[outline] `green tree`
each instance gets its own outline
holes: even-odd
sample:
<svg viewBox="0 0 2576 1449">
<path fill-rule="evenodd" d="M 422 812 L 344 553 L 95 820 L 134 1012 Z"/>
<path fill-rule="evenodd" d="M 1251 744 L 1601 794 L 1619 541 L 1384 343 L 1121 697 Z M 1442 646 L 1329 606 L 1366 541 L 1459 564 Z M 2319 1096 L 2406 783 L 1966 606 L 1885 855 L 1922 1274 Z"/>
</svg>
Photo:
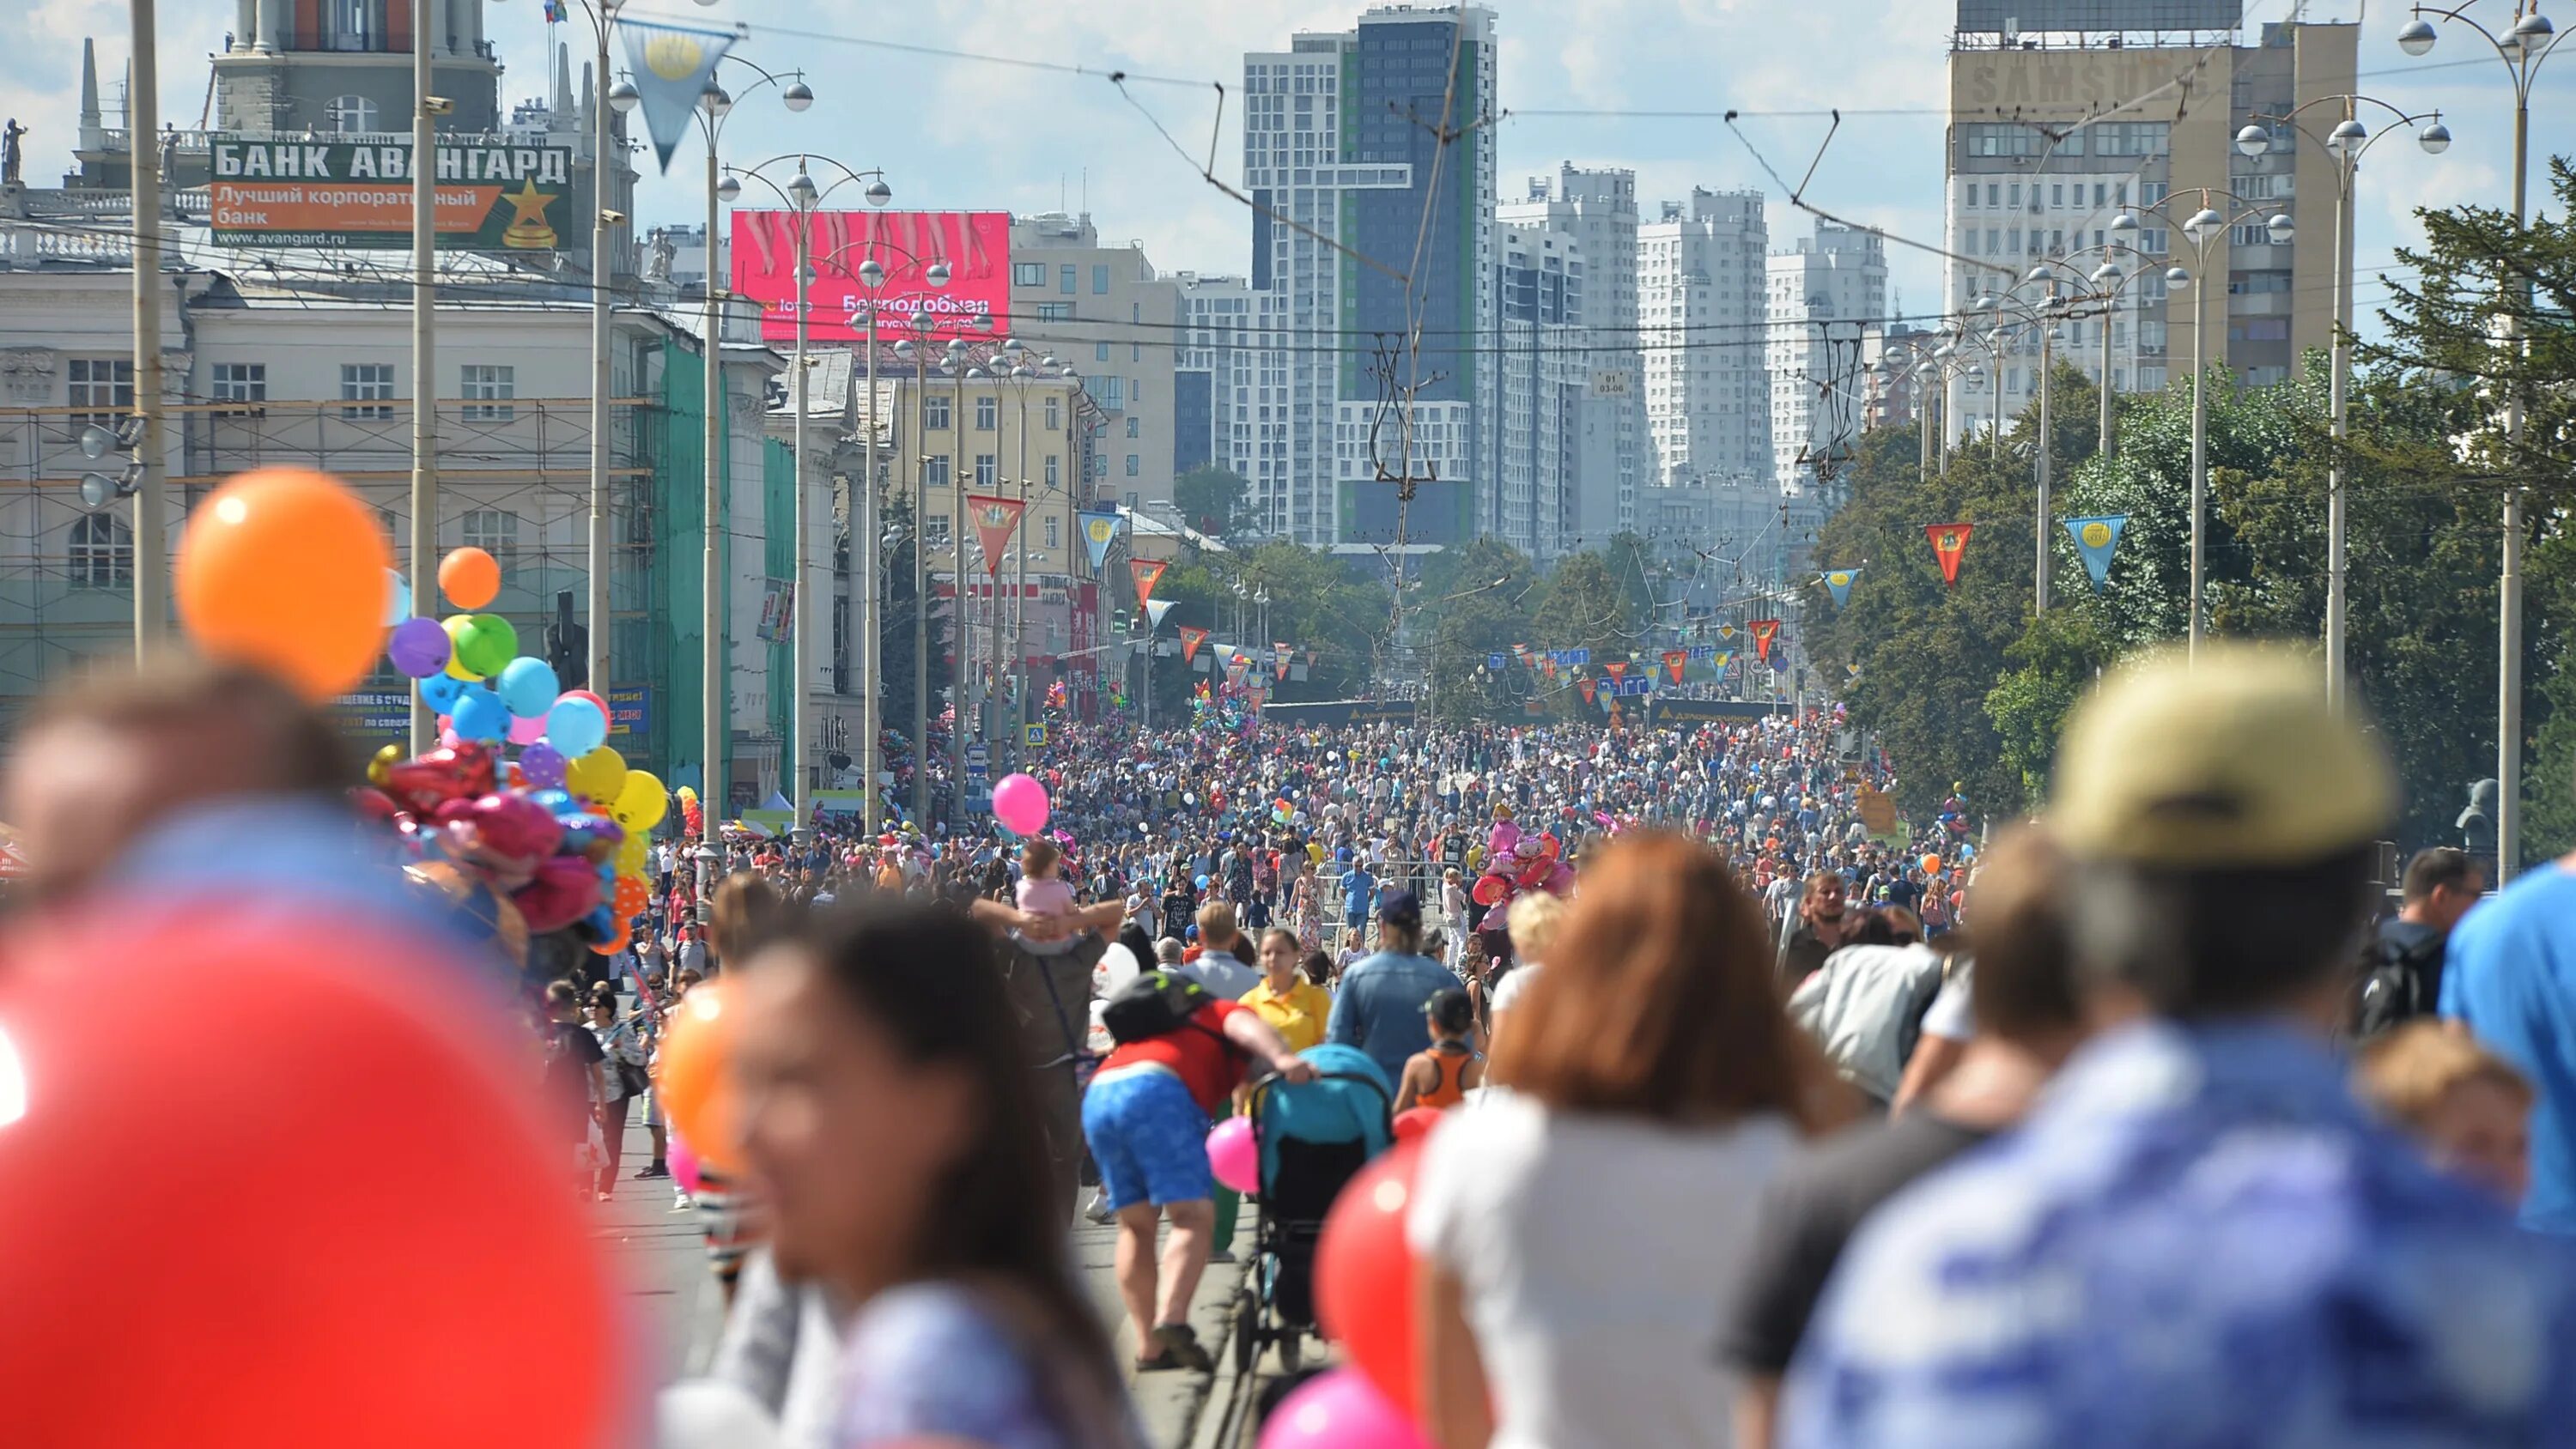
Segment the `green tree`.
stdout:
<svg viewBox="0 0 2576 1449">
<path fill-rule="evenodd" d="M 1209 536 L 1230 540 L 1235 532 L 1250 487 L 1245 479 L 1229 470 L 1213 465 L 1202 465 L 1176 477 L 1172 490 L 1173 505 L 1183 522 Z"/>
<path fill-rule="evenodd" d="M 1413 640 L 1420 641 L 1430 710 L 1443 721 L 1517 716 L 1530 688 L 1528 671 L 1519 668 L 1511 650 L 1538 638 L 1529 604 L 1538 582 L 1533 562 L 1508 545 L 1489 538 L 1479 538 L 1427 560 L 1420 578 L 1407 592 L 1413 602 L 1404 627 Z M 1494 653 L 1506 654 L 1509 665 L 1501 675 L 1475 673 Z"/>
<path fill-rule="evenodd" d="M 889 492 L 882 507 L 885 536 L 896 541 L 880 553 L 885 565 L 886 594 L 879 627 L 883 727 L 909 740 L 913 730 L 915 637 L 919 601 L 914 589 L 914 542 L 911 498 L 899 492 Z M 950 641 L 952 620 L 946 607 L 934 605 L 929 618 L 928 683 L 934 710 L 951 683 Z"/>
</svg>

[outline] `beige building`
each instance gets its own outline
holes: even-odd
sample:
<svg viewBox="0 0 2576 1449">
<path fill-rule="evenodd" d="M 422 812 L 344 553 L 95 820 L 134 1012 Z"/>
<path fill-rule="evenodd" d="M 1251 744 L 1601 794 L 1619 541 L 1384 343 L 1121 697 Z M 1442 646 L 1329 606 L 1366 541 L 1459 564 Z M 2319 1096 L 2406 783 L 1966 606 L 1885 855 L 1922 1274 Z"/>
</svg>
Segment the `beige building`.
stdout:
<svg viewBox="0 0 2576 1449">
<path fill-rule="evenodd" d="M 1102 243 L 1089 216 L 1050 213 L 1014 219 L 1011 235 L 1011 330 L 1028 348 L 1073 368 L 1104 418 L 1089 455 L 1089 480 L 1102 497 L 1129 506 L 1169 503 L 1174 472 L 1175 361 L 1181 340 L 1179 282 L 1159 275 L 1137 241 Z"/>
<path fill-rule="evenodd" d="M 2063 262 L 2060 275 L 2089 276 L 2109 257 L 2130 277 L 2107 316 L 2096 306 L 2064 321 L 2056 353 L 2098 380 L 2104 370 L 2103 327 L 2108 326 L 2110 386 L 2122 391 L 2153 391 L 2190 375 L 2196 316 L 2207 315 L 2206 355 L 2257 386 L 2286 378 L 2304 351 L 2329 345 L 2336 186 L 2328 153 L 2280 128 L 2270 153 L 2249 159 L 2234 144 L 2242 126 L 2355 88 L 2357 25 L 2266 23 L 2249 37 L 2234 28 L 2235 4 L 2208 3 L 2207 32 L 2150 28 L 2173 23 L 2172 7 L 2155 0 L 2065 0 L 2052 23 L 2090 28 L 2035 31 L 2029 18 L 2052 7 L 2020 6 L 2020 19 L 1996 19 L 1993 0 L 1962 0 L 1951 60 L 1946 303 L 1953 310 L 2044 265 Z M 1986 360 L 1990 376 L 1952 382 L 1951 416 L 1961 431 L 2018 413 L 2036 393 L 2039 341 L 2025 332 Z M 2211 245 L 2205 270 L 2181 223 L 2203 207 L 2201 188 L 2213 188 L 2206 203 L 2234 223 Z M 2266 224 L 2275 212 L 2293 217 L 2294 239 L 2281 245 Z M 2192 286 L 2169 293 L 2163 272 L 2176 265 L 2192 274 Z M 2332 123 L 2323 106 L 2300 118 L 2316 134 Z M 2112 224 L 2125 209 L 2139 228 L 2123 237 Z"/>
</svg>

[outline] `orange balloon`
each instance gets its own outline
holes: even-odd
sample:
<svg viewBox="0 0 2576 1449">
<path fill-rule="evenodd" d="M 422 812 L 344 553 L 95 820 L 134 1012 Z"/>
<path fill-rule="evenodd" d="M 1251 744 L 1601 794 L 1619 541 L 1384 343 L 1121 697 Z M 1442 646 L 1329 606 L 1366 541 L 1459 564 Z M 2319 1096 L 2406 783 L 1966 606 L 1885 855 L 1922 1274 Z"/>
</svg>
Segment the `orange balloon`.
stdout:
<svg viewBox="0 0 2576 1449">
<path fill-rule="evenodd" d="M 469 611 L 483 609 L 497 597 L 501 583 L 499 564 L 487 551 L 479 547 L 465 546 L 449 552 L 439 565 L 438 580 L 441 592 L 455 608 Z"/>
<path fill-rule="evenodd" d="M 210 657 L 247 664 L 280 676 L 311 702 L 326 702 L 356 686 L 373 667 L 384 645 L 392 554 L 384 529 L 375 512 L 333 477 L 307 470 L 274 467 L 243 474 L 224 484 L 193 513 L 182 534 L 175 565 L 175 595 L 181 620 L 199 649 Z"/>
<path fill-rule="evenodd" d="M 702 1161 L 722 1172 L 729 1172 L 734 1153 L 737 1117 L 726 1077 L 739 1014 L 729 1011 L 729 977 L 717 977 L 690 989 L 674 1010 L 663 1037 L 655 1071 L 656 1096 L 670 1123 L 698 1152 Z"/>
<path fill-rule="evenodd" d="M 611 939 L 591 946 L 593 952 L 604 956 L 613 955 L 627 947 L 631 940 L 631 923 L 621 916 L 615 921 L 616 931 Z"/>
<path fill-rule="evenodd" d="M 613 909 L 616 918 L 625 921 L 643 913 L 650 903 L 650 889 L 640 876 L 624 875 L 617 878 L 614 886 Z"/>
</svg>

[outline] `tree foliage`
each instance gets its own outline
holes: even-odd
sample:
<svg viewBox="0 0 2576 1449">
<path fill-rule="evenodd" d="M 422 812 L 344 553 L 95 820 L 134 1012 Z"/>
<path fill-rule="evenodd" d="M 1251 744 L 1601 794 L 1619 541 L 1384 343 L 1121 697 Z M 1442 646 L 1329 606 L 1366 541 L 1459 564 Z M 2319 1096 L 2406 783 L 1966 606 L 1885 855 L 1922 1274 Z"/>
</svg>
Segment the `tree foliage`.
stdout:
<svg viewBox="0 0 2576 1449">
<path fill-rule="evenodd" d="M 1202 465 L 1177 476 L 1172 489 L 1173 506 L 1183 522 L 1211 537 L 1231 540 L 1244 515 L 1244 503 L 1250 487 L 1245 479 L 1231 471 L 1214 465 Z"/>
</svg>

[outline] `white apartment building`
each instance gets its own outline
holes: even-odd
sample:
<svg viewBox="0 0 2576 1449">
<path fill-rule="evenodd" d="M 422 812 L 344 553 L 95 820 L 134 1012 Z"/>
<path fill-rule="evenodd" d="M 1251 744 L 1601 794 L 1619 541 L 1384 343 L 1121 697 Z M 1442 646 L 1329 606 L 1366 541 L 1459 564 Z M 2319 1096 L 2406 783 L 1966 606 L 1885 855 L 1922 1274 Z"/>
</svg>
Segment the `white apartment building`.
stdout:
<svg viewBox="0 0 2576 1449">
<path fill-rule="evenodd" d="M 1769 398 L 1764 342 L 1767 233 L 1763 194 L 1756 190 L 1717 192 L 1695 188 L 1688 203 L 1665 202 L 1657 219 L 1638 227 L 1637 274 L 1640 341 L 1643 353 L 1645 410 L 1657 482 L 1667 486 L 1692 476 L 1769 475 L 1773 468 Z"/>
<path fill-rule="evenodd" d="M 1254 476 L 1256 442 L 1251 417 L 1256 371 L 1262 356 L 1253 344 L 1255 296 L 1247 280 L 1236 276 L 1202 276 L 1187 271 L 1174 274 L 1181 324 L 1181 346 L 1174 365 L 1174 477 L 1203 464 L 1224 468 L 1248 480 Z M 1258 499 L 1247 499 L 1256 508 L 1257 532 L 1274 535 L 1287 532 L 1285 501 L 1274 498 L 1270 508 L 1260 508 Z"/>
<path fill-rule="evenodd" d="M 1856 449 L 1870 390 L 1864 346 L 1886 317 L 1888 277 L 1883 238 L 1876 233 L 1819 220 L 1813 234 L 1768 257 L 1769 358 L 1773 479 L 1784 496 L 1813 492 L 1829 502 L 1838 495 L 1838 476 Z"/>
<path fill-rule="evenodd" d="M 1583 459 L 1607 461 L 1579 461 L 1572 476 L 1571 537 L 1596 542 L 1640 526 L 1637 489 L 1655 472 L 1648 446 L 1638 301 L 1638 218 L 1634 172 L 1626 169 L 1579 167 L 1567 161 L 1554 179 L 1531 177 L 1525 199 L 1498 205 L 1496 218 L 1505 227 L 1540 228 L 1575 245 L 1584 270 L 1581 311 L 1584 397 L 1577 429 Z"/>
</svg>

